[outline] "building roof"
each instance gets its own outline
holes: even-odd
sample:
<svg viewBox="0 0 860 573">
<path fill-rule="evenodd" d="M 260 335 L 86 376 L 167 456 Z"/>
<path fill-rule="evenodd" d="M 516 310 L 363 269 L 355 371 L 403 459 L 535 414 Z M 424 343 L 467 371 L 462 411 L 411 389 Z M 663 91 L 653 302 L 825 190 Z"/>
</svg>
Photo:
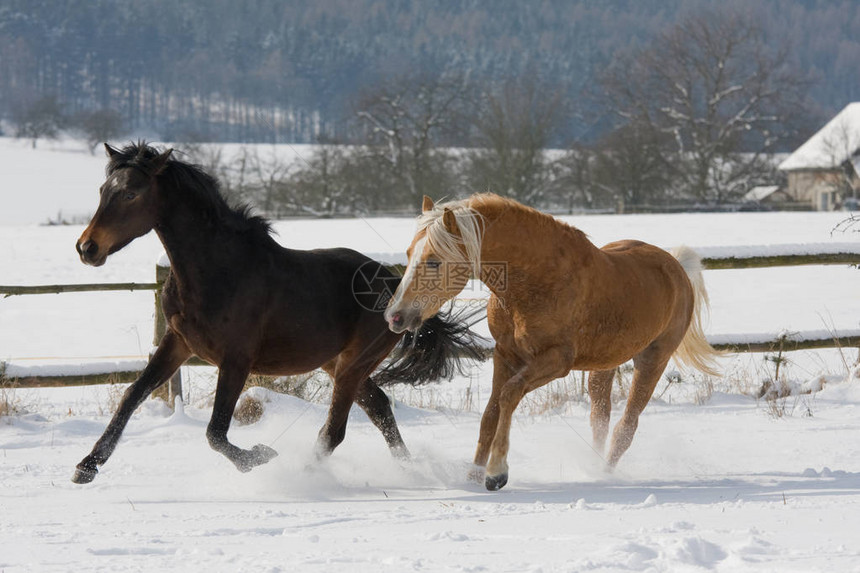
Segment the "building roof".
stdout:
<svg viewBox="0 0 860 573">
<path fill-rule="evenodd" d="M 843 162 L 850 159 L 860 148 L 860 102 L 855 102 L 848 105 L 777 167 L 781 170 L 819 169 L 831 169 L 839 167 Z"/>
<path fill-rule="evenodd" d="M 743 199 L 746 201 L 760 201 L 765 199 L 780 189 L 779 185 L 768 185 L 766 186 L 758 186 L 754 187 L 744 195 Z"/>
</svg>

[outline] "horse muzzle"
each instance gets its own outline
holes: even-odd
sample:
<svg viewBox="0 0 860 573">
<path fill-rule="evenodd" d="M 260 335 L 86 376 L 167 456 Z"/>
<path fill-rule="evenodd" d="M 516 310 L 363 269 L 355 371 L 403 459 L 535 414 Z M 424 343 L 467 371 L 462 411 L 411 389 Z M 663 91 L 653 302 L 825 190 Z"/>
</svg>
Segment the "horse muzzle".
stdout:
<svg viewBox="0 0 860 573">
<path fill-rule="evenodd" d="M 408 330 L 415 331 L 420 327 L 422 321 L 419 313 L 399 312 L 400 311 L 389 312 L 390 309 L 385 311 L 385 318 L 388 323 L 389 329 L 396 334 L 400 334 Z"/>
<path fill-rule="evenodd" d="M 99 246 L 95 241 L 88 239 L 86 240 L 79 240 L 76 244 L 76 249 L 83 263 L 93 266 L 100 266 L 104 264 L 106 259 L 106 255 L 101 254 Z"/>
</svg>

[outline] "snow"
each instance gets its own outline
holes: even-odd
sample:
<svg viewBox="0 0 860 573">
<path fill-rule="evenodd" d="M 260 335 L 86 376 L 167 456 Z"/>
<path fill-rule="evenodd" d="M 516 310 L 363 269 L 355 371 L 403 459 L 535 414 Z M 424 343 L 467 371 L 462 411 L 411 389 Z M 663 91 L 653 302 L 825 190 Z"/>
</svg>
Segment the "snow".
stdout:
<svg viewBox="0 0 860 573">
<path fill-rule="evenodd" d="M 735 258 L 740 259 L 758 257 L 770 257 L 819 254 L 860 254 L 860 242 L 843 242 L 841 243 L 791 243 L 775 245 L 761 245 L 702 247 L 696 249 L 697 253 L 704 258 Z"/>
<path fill-rule="evenodd" d="M 791 332 L 783 330 L 752 333 L 726 333 L 708 336 L 708 340 L 712 345 L 729 344 L 737 344 L 741 345 L 772 342 L 784 337 L 787 341 L 798 340 L 830 340 L 837 337 L 860 337 L 860 329 L 841 329 L 837 330 L 827 329 L 819 329 L 817 330 L 804 330 L 802 338 L 799 332 Z"/>
<path fill-rule="evenodd" d="M 24 378 L 34 376 L 81 376 L 119 372 L 131 372 L 143 370 L 147 360 L 139 359 L 116 360 L 97 362 L 78 363 L 59 360 L 50 360 L 40 359 L 38 364 L 31 365 L 23 364 L 5 364 L 5 375 L 9 378 Z"/>
<path fill-rule="evenodd" d="M 32 150 L 30 140 L 0 137 L 0 164 L 3 168 L 4 196 L 14 196 L 15 202 L 5 202 L 0 210 L 0 225 L 19 224 L 41 224 L 60 218 L 75 221 L 87 219 L 95 211 L 98 189 L 104 179 L 105 155 L 101 145 L 92 154 L 83 142 L 68 139 L 52 140 L 39 140 L 36 151 Z M 227 164 L 244 152 L 260 159 L 263 163 L 276 161 L 293 162 L 309 156 L 313 151 L 309 145 L 224 144 L 220 146 L 222 160 Z M 161 142 L 153 142 L 161 146 L 171 146 Z"/>
<path fill-rule="evenodd" d="M 641 420 L 635 441 L 613 475 L 603 472 L 603 459 L 591 448 L 587 398 L 579 396 L 579 373 L 527 395 L 513 420 L 509 485 L 494 494 L 467 480 L 482 410 L 489 393 L 492 368 L 487 364 L 452 382 L 421 388 L 391 387 L 396 416 L 413 460 L 394 461 L 377 431 L 360 410 L 352 411 L 345 440 L 331 458 L 317 463 L 311 450 L 328 406 L 255 388 L 248 392 L 265 402 L 261 421 L 231 428 L 230 440 L 243 447 L 266 443 L 280 452 L 276 459 L 244 475 L 208 446 L 205 435 L 214 390 L 214 368 L 183 367 L 186 406 L 173 413 L 157 400 L 147 401 L 132 419 L 116 451 L 91 485 L 79 486 L 69 482 L 74 467 L 102 433 L 124 385 L 0 390 L 0 402 L 15 410 L 0 421 L 0 571 L 320 571 L 378 572 L 383 571 L 845 571 L 860 570 L 860 415 L 860 382 L 855 349 L 790 352 L 781 372 L 797 393 L 771 403 L 751 398 L 774 368 L 762 355 L 728 355 L 721 360 L 725 376 L 713 381 L 685 372 L 661 381 Z M 0 359 L 35 372 L 113 365 L 146 358 L 152 345 L 153 294 L 103 292 L 0 298 Z M 709 336 L 756 336 L 804 330 L 856 332 L 860 326 L 859 271 L 845 265 L 705 271 L 712 302 Z M 599 244 L 631 236 L 669 247 L 679 244 L 750 253 L 857 248 L 860 234 L 831 232 L 843 213 L 740 213 L 566 217 Z M 83 226 L 36 227 L 62 203 L 55 191 L 34 186 L 5 206 L 25 219 L 0 226 L 0 284 L 151 282 L 162 250 L 153 234 L 138 239 L 97 270 L 79 263 L 73 245 Z M 415 226 L 409 219 L 368 219 L 277 222 L 278 240 L 295 248 L 343 246 L 399 258 Z M 0 140 L 5 189 L 22 189 L 30 177 L 6 172 L 7 160 L 44 166 L 45 154 L 70 154 L 68 181 L 87 179 L 89 155 L 71 150 L 8 150 L 11 143 Z M 83 213 L 94 209 L 104 161 L 98 158 L 98 175 L 79 200 L 72 184 L 63 200 Z M 624 405 L 621 397 L 613 407 L 613 422 Z M 487 295 L 475 284 L 473 297 Z"/>
<path fill-rule="evenodd" d="M 860 102 L 855 102 L 848 105 L 779 165 L 779 170 L 816 169 L 830 169 L 838 166 L 846 160 L 851 159 L 853 155 L 860 147 Z"/>
<path fill-rule="evenodd" d="M 758 186 L 754 187 L 744 195 L 743 199 L 746 201 L 760 201 L 765 199 L 775 192 L 779 190 L 779 185 L 766 185 L 764 186 Z"/>
</svg>

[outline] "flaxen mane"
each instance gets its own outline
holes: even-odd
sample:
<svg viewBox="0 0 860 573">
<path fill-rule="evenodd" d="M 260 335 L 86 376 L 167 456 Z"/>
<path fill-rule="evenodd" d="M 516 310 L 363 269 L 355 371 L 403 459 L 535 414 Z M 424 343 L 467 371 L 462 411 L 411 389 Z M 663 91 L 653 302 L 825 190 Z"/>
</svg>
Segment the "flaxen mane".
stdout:
<svg viewBox="0 0 860 573">
<path fill-rule="evenodd" d="M 480 276 L 481 250 L 483 216 L 469 205 L 469 200 L 460 200 L 437 205 L 433 210 L 424 213 L 419 217 L 417 226 L 419 231 L 426 230 L 426 238 L 431 247 L 439 256 L 448 261 L 454 261 L 461 258 L 461 248 L 466 251 L 467 261 L 472 265 L 475 276 Z M 447 229 L 442 220 L 445 209 L 449 209 L 456 217 L 459 233 L 453 233 Z"/>
</svg>

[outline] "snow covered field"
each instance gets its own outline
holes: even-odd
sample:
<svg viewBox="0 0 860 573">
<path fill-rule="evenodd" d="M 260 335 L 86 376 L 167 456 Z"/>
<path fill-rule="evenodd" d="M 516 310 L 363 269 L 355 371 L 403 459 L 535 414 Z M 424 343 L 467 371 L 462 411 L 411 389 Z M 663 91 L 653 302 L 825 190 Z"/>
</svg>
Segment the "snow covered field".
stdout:
<svg viewBox="0 0 860 573">
<path fill-rule="evenodd" d="M 239 445 L 269 444 L 281 453 L 270 463 L 244 475 L 208 447 L 204 433 L 211 407 L 212 369 L 184 368 L 187 408 L 175 414 L 151 400 L 134 416 L 116 452 L 92 484 L 78 487 L 69 481 L 74 467 L 101 433 L 122 389 L 107 386 L 5 391 L 2 397 L 21 412 L 0 419 L 0 571 L 368 571 L 860 571 L 860 383 L 855 372 L 856 349 L 793 352 L 783 372 L 791 382 L 825 384 L 822 391 L 781 401 L 783 412 L 740 392 L 755 389 L 774 369 L 761 355 L 726 356 L 724 378 L 711 381 L 688 375 L 680 385 L 662 382 L 642 418 L 636 439 L 614 475 L 604 474 L 600 457 L 589 448 L 588 403 L 577 397 L 559 403 L 548 390 L 528 397 L 515 417 L 510 455 L 511 481 L 501 492 L 489 493 L 466 479 L 492 371 L 487 364 L 462 379 L 423 389 L 392 387 L 398 421 L 414 459 L 406 464 L 391 459 L 380 435 L 360 411 L 353 412 L 345 442 L 322 464 L 313 463 L 311 450 L 327 406 L 253 389 L 267 403 L 261 422 L 232 428 L 230 438 Z M 58 211 L 79 215 L 94 210 L 104 162 L 66 146 L 33 152 L 14 141 L 0 139 L 0 161 L 4 165 L 0 225 L 0 284 L 152 281 L 160 247 L 154 235 L 137 240 L 97 270 L 80 264 L 73 248 L 82 227 L 38 227 Z M 45 295 L 0 299 L 0 359 L 19 369 L 88 362 L 140 359 L 150 350 L 153 325 L 151 292 Z M 842 267 L 801 267 L 705 273 L 713 303 L 708 334 L 857 329 L 860 323 L 860 271 Z M 639 238 L 668 248 L 681 243 L 701 247 L 860 242 L 860 234 L 830 235 L 840 213 L 724 214 L 571 217 L 598 245 L 619 238 Z M 413 222 L 402 218 L 278 222 L 278 240 L 294 248 L 347 246 L 386 257 L 398 257 L 412 236 Z M 579 374 L 555 384 L 555 390 L 576 390 Z M 43 165 L 62 160 L 64 173 L 48 172 Z"/>
</svg>

